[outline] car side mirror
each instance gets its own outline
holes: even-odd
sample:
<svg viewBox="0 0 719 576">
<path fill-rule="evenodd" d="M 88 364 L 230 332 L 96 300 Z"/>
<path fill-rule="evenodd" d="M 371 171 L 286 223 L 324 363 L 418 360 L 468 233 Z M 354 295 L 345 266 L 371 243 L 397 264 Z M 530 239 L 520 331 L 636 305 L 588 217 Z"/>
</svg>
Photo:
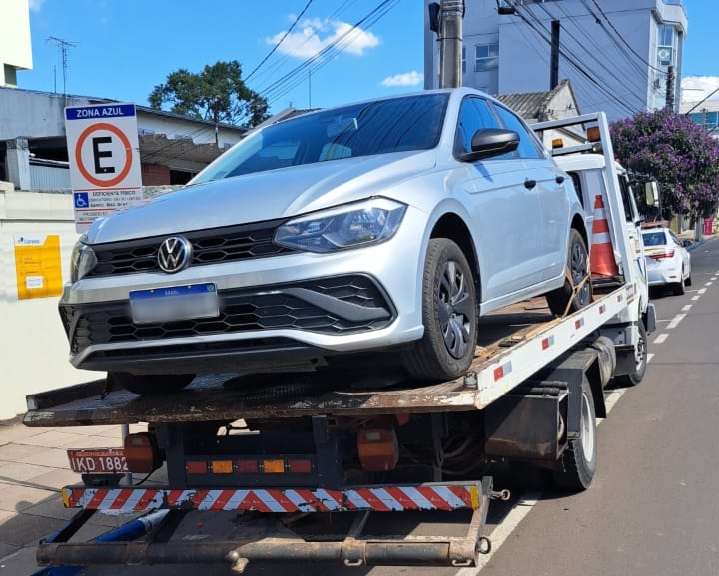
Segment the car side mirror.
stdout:
<svg viewBox="0 0 719 576">
<path fill-rule="evenodd" d="M 684 248 L 685 246 L 685 248 L 693 245 L 694 243 L 693 241 L 688 239 L 684 239 L 681 243 Z"/>
<path fill-rule="evenodd" d="M 520 138 L 517 132 L 509 130 L 508 129 L 481 129 L 475 132 L 472 138 L 471 145 L 471 152 L 467 152 L 460 155 L 458 159 L 463 162 L 474 162 L 479 160 L 501 155 L 515 150 L 519 147 Z"/>
</svg>

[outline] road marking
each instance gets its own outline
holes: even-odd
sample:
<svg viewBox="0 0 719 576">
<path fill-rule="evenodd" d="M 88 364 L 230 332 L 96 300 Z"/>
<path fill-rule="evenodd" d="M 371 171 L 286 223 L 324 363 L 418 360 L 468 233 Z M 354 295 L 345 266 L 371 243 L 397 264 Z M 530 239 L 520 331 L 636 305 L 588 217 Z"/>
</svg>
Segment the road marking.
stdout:
<svg viewBox="0 0 719 576">
<path fill-rule="evenodd" d="M 698 294 L 697 296 L 693 296 L 691 299 L 692 301 L 696 301 L 700 299 L 700 297 Z"/>
<path fill-rule="evenodd" d="M 714 283 L 710 281 L 711 282 L 708 282 L 704 285 L 707 287 L 711 286 Z"/>
<path fill-rule="evenodd" d="M 716 281 L 717 277 L 718 276 L 713 276 L 709 279 L 712 281 Z"/>
<path fill-rule="evenodd" d="M 677 314 L 679 315 L 675 316 L 667 326 L 666 329 L 670 330 L 676 328 L 681 321 L 686 317 L 686 314 Z"/>
<path fill-rule="evenodd" d="M 648 354 L 647 355 L 647 363 L 651 362 L 651 361 L 655 355 L 652 353 Z"/>
<path fill-rule="evenodd" d="M 469 568 L 462 568 L 456 574 L 456 576 L 477 576 L 484 567 L 491 559 L 493 555 L 507 539 L 512 532 L 521 522 L 543 495 L 543 491 L 530 491 L 523 494 L 513 508 L 502 521 L 493 530 L 491 536 L 492 549 L 490 553 L 485 555 L 480 555 L 479 562 L 477 566 Z"/>
<path fill-rule="evenodd" d="M 660 344 L 664 342 L 668 337 L 668 334 L 664 333 L 659 335 L 655 338 L 653 343 L 656 344 Z"/>
<path fill-rule="evenodd" d="M 686 305 L 682 308 L 682 312 L 689 312 L 693 305 L 689 304 L 687 305 Z"/>
<path fill-rule="evenodd" d="M 703 288 L 699 290 L 696 292 L 700 295 L 702 295 L 706 293 L 706 288 Z"/>
</svg>

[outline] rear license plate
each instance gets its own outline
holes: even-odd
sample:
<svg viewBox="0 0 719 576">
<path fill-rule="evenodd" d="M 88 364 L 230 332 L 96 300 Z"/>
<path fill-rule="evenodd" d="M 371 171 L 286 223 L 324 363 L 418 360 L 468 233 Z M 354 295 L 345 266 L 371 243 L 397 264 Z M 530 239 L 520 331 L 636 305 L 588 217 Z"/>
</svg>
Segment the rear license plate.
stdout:
<svg viewBox="0 0 719 576">
<path fill-rule="evenodd" d="M 128 471 L 126 460 L 123 449 L 113 448 L 103 448 L 99 449 L 73 449 L 67 450 L 68 457 L 71 469 L 75 472 L 85 474 L 124 473 Z"/>
<path fill-rule="evenodd" d="M 133 291 L 129 294 L 133 320 L 136 324 L 166 322 L 177 320 L 187 320 L 201 318 L 211 318 L 219 316 L 219 301 L 216 284 L 212 283 L 169 287 L 156 289 Z"/>
</svg>

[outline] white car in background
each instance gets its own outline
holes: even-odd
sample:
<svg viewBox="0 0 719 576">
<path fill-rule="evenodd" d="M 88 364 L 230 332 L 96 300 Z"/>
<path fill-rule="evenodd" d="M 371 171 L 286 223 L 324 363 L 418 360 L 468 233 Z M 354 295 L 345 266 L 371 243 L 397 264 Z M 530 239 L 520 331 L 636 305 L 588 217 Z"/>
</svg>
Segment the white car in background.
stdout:
<svg viewBox="0 0 719 576">
<path fill-rule="evenodd" d="M 647 268 L 647 274 L 650 287 L 670 287 L 675 295 L 683 295 L 686 287 L 691 285 L 691 257 L 686 247 L 691 241 L 683 241 L 676 237 L 672 231 L 665 227 L 658 227 L 645 230 L 642 234 L 645 250 L 645 256 Z"/>
</svg>

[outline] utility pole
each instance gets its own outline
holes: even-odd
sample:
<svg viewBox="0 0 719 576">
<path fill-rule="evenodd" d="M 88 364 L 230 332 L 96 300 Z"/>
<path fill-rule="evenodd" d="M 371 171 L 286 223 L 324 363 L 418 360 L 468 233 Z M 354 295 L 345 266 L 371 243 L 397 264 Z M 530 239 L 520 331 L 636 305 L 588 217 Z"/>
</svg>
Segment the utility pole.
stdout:
<svg viewBox="0 0 719 576">
<path fill-rule="evenodd" d="M 75 48 L 79 43 L 66 41 L 66 40 L 51 36 L 52 37 L 48 37 L 47 42 L 54 41 L 60 50 L 62 62 L 63 84 L 63 96 L 67 96 L 66 85 L 67 81 L 68 59 L 68 54 L 69 48 Z"/>
<path fill-rule="evenodd" d="M 551 25 L 551 55 L 550 78 L 550 90 L 556 88 L 559 82 L 559 65 L 560 43 L 560 20 L 552 20 Z"/>
<path fill-rule="evenodd" d="M 440 29 L 439 33 L 440 45 L 440 65 L 439 88 L 455 88 L 461 86 L 462 81 L 461 66 L 462 38 L 462 21 L 464 14 L 464 0 L 442 0 L 440 12 Z"/>
</svg>

